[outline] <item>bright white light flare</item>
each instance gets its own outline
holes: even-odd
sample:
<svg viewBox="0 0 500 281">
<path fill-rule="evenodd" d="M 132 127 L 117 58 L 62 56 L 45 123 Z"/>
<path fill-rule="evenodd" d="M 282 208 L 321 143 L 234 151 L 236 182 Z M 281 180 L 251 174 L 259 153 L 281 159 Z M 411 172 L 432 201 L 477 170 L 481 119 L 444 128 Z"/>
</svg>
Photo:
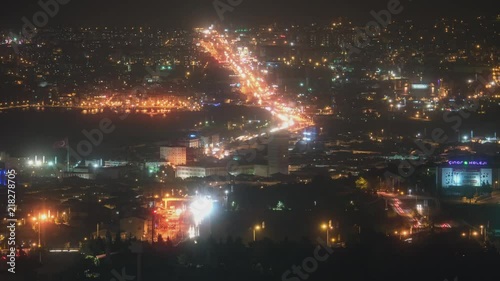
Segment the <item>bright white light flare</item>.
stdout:
<svg viewBox="0 0 500 281">
<path fill-rule="evenodd" d="M 203 220 L 209 216 L 213 209 L 213 202 L 211 199 L 205 198 L 197 198 L 191 203 L 190 208 L 191 212 L 193 215 L 194 221 L 196 226 L 198 226 Z"/>
</svg>

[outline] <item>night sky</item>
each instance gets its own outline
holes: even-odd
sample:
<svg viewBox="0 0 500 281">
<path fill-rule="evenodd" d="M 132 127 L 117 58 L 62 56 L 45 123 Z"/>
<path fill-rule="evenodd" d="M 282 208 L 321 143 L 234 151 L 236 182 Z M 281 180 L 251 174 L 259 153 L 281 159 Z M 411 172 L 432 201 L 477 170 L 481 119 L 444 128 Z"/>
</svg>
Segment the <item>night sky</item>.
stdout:
<svg viewBox="0 0 500 281">
<path fill-rule="evenodd" d="M 69 0 L 68 4 L 62 5 L 58 14 L 50 20 L 49 25 L 65 24 L 84 25 L 143 25 L 185 27 L 190 27 L 210 23 L 220 22 L 213 5 L 214 0 Z M 371 20 L 369 12 L 373 9 L 377 11 L 385 8 L 390 0 L 350 0 L 346 1 L 334 0 L 242 0 L 241 4 L 235 7 L 233 12 L 226 12 L 223 24 L 234 23 L 271 23 L 275 21 L 298 22 L 322 21 L 341 16 L 350 18 L 356 22 L 362 24 Z M 404 10 L 398 17 L 420 20 L 431 19 L 441 16 L 454 16 L 466 18 L 479 15 L 493 15 L 500 11 L 500 6 L 497 1 L 410 0 L 401 0 Z M 12 0 L 3 2 L 0 11 L 0 25 L 15 27 L 22 24 L 21 19 L 24 16 L 31 19 L 34 13 L 42 9 L 38 5 L 38 0 Z M 219 0 L 225 3 L 231 0 Z"/>
</svg>

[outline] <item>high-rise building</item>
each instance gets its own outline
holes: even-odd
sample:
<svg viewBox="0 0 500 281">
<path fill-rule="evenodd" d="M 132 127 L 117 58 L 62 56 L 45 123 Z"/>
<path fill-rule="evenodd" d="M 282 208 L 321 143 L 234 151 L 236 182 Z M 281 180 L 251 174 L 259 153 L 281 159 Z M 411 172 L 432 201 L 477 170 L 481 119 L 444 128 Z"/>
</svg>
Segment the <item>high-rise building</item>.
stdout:
<svg viewBox="0 0 500 281">
<path fill-rule="evenodd" d="M 186 164 L 187 160 L 187 158 L 186 147 L 178 147 L 167 146 L 163 147 L 160 147 L 160 158 L 173 165 L 182 165 Z"/>
<path fill-rule="evenodd" d="M 283 133 L 277 133 L 273 135 L 268 144 L 268 165 L 269 169 L 268 173 L 271 177 L 271 175 L 279 173 L 287 175 L 289 174 L 289 153 L 288 149 L 289 143 L 289 135 L 287 131 Z"/>
</svg>

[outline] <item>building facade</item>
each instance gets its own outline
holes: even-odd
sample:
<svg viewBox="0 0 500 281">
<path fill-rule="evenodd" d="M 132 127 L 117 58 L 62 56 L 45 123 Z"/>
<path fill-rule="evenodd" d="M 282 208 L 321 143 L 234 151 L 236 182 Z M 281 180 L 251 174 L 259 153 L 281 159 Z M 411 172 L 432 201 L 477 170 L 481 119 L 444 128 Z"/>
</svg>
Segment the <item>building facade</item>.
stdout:
<svg viewBox="0 0 500 281">
<path fill-rule="evenodd" d="M 436 175 L 436 182 L 441 191 L 445 195 L 449 195 L 462 196 L 468 192 L 467 189 L 473 189 L 480 194 L 482 189 L 497 189 L 499 181 L 499 173 L 500 169 L 495 165 L 489 161 L 485 160 L 467 160 L 461 159 L 459 160 L 449 160 L 438 168 L 438 172 Z"/>
<path fill-rule="evenodd" d="M 211 167 L 195 166 L 177 166 L 176 169 L 176 177 L 184 179 L 194 177 L 198 177 L 202 178 L 210 176 L 224 176 L 228 175 L 228 170 L 226 166 Z"/>
<path fill-rule="evenodd" d="M 160 158 L 166 162 L 171 163 L 169 164 L 177 166 L 179 165 L 183 165 L 187 163 L 187 158 L 186 147 L 179 146 L 181 147 L 160 147 Z"/>
</svg>

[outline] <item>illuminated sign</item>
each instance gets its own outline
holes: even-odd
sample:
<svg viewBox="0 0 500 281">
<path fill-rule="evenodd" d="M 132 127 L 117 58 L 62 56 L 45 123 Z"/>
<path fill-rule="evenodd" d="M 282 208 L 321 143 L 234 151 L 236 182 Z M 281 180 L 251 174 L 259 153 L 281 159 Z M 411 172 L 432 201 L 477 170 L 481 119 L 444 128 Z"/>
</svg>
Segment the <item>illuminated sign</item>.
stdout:
<svg viewBox="0 0 500 281">
<path fill-rule="evenodd" d="M 451 165 L 462 165 L 479 166 L 484 166 L 488 165 L 488 162 L 484 161 L 448 161 L 448 164 Z"/>
<path fill-rule="evenodd" d="M 413 89 L 424 90 L 429 88 L 429 85 L 425 84 L 412 84 L 411 87 Z"/>
</svg>

